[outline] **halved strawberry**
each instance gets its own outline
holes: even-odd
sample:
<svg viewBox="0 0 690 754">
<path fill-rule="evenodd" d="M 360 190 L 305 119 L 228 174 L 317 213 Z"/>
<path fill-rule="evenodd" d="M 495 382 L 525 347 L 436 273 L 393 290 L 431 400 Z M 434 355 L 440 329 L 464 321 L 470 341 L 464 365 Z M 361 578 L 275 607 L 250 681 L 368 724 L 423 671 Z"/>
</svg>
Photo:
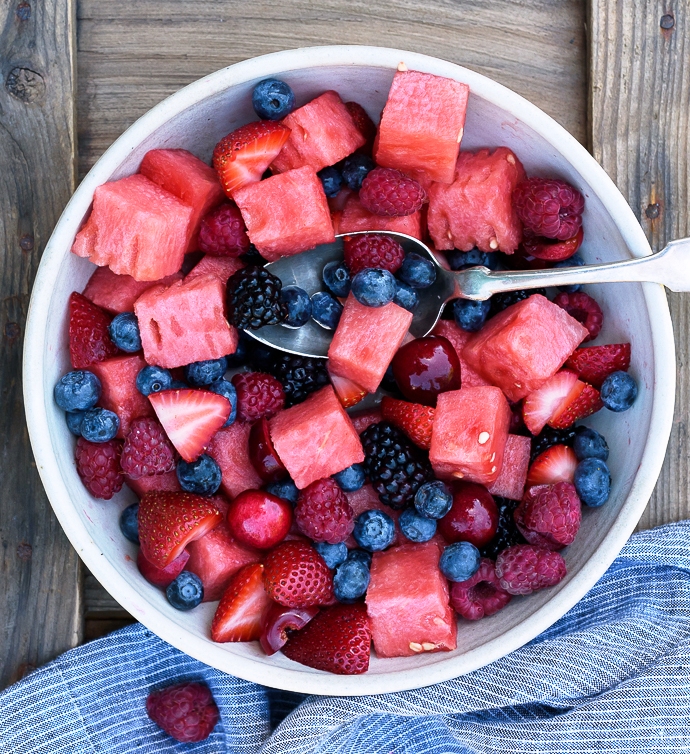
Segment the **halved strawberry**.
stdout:
<svg viewBox="0 0 690 754">
<path fill-rule="evenodd" d="M 383 418 L 402 430 L 415 444 L 426 450 L 430 449 L 432 426 L 435 413 L 435 408 L 392 398 L 384 395 L 381 402 L 381 410 Z"/>
<path fill-rule="evenodd" d="M 289 137 L 291 129 L 279 122 L 271 121 L 259 121 L 244 125 L 224 137 L 215 147 L 213 155 L 213 163 L 226 194 L 231 197 L 234 191 L 248 184 L 259 181 L 266 170 L 278 154 Z"/>
<path fill-rule="evenodd" d="M 579 348 L 566 360 L 566 367 L 576 372 L 582 380 L 598 388 L 609 375 L 617 371 L 627 371 L 630 365 L 631 353 L 631 343 L 620 343 L 607 345 Z"/>
<path fill-rule="evenodd" d="M 222 521 L 223 516 L 213 502 L 201 496 L 182 492 L 170 492 L 152 491 L 144 494 L 140 500 L 138 520 L 140 544 L 143 557 L 156 567 L 164 569 L 181 554 L 187 544 L 202 537 Z"/>
<path fill-rule="evenodd" d="M 523 418 L 526 426 L 532 434 L 537 435 L 563 403 L 566 399 L 577 381 L 577 375 L 573 372 L 566 370 L 562 370 L 551 377 L 543 386 L 526 397 L 523 404 Z"/>
<path fill-rule="evenodd" d="M 261 633 L 261 617 L 272 603 L 263 587 L 263 564 L 250 564 L 243 567 L 233 575 L 222 596 L 211 625 L 211 639 L 216 642 L 234 642 L 259 640 Z"/>
<path fill-rule="evenodd" d="M 86 369 L 91 365 L 105 360 L 118 354 L 119 350 L 112 341 L 108 329 L 112 317 L 95 305 L 80 293 L 74 291 L 69 297 L 69 340 L 70 360 L 74 369 Z"/>
<path fill-rule="evenodd" d="M 367 395 L 367 391 L 349 379 L 330 373 L 329 374 L 330 379 L 336 394 L 342 406 L 347 408 L 357 404 Z"/>
<path fill-rule="evenodd" d="M 577 458 L 572 448 L 560 444 L 552 446 L 538 456 L 529 468 L 526 482 L 528 487 L 533 485 L 552 484 L 559 482 L 573 482 L 575 469 L 578 463 Z"/>
<path fill-rule="evenodd" d="M 149 399 L 159 420 L 170 440 L 185 461 L 192 462 L 204 451 L 215 433 L 220 429 L 229 417 L 231 410 L 230 402 L 224 397 L 204 390 L 182 389 L 178 390 L 169 390 L 150 394 Z"/>
<path fill-rule="evenodd" d="M 552 427 L 558 429 L 564 429 L 572 426 L 575 422 L 600 410 L 603 406 L 598 390 L 590 385 L 578 380 L 563 404 L 559 408 L 552 418 L 547 423 Z"/>
</svg>

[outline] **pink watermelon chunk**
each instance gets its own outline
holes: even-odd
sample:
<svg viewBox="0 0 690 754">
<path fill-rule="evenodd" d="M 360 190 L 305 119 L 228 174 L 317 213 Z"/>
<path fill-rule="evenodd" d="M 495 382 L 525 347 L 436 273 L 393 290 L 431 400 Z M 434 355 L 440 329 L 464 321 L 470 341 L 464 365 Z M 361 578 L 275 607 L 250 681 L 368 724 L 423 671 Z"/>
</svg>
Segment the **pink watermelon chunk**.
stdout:
<svg viewBox="0 0 690 754">
<path fill-rule="evenodd" d="M 505 446 L 502 468 L 495 482 L 489 485 L 487 489 L 493 495 L 508 498 L 514 500 L 521 500 L 523 496 L 530 459 L 531 447 L 531 440 L 527 437 L 509 434 Z"/>
<path fill-rule="evenodd" d="M 283 119 L 282 123 L 291 129 L 290 136 L 278 155 L 270 166 L 274 174 L 305 166 L 309 166 L 318 171 L 327 166 L 333 165 L 354 152 L 366 143 L 366 139 L 355 125 L 352 117 L 336 91 L 327 91 L 302 107 L 298 108 Z"/>
<path fill-rule="evenodd" d="M 303 402 L 279 413 L 269 421 L 269 431 L 276 452 L 299 489 L 303 489 L 313 482 L 339 472 L 355 463 L 361 463 L 364 459 L 362 445 L 349 417 L 342 407 L 331 386 L 326 386 L 313 394 Z"/>
<path fill-rule="evenodd" d="M 429 204 L 427 217 L 429 233 L 437 248 L 441 250 L 459 249 L 466 252 L 475 247 L 485 252 L 500 251 L 511 255 L 516 249 L 522 238 L 522 225 L 512 205 L 512 191 L 525 176 L 523 166 L 511 150 L 505 147 L 499 147 L 492 153 L 486 148 L 475 153 L 461 152 L 458 158 L 454 182 L 448 186 L 439 183 L 433 184 L 428 188 Z"/>
<path fill-rule="evenodd" d="M 311 166 L 304 166 L 248 185 L 236 191 L 234 198 L 241 212 L 250 239 L 264 258 L 273 261 L 282 256 L 294 254 L 333 241 L 335 237 L 327 200 L 320 180 Z"/>
<path fill-rule="evenodd" d="M 220 466 L 222 474 L 221 488 L 232 499 L 244 491 L 250 489 L 259 489 L 263 483 L 250 461 L 248 453 L 248 442 L 251 425 L 236 421 L 231 426 L 221 429 L 215 434 L 206 451 Z"/>
<path fill-rule="evenodd" d="M 182 491 L 175 471 L 165 473 L 152 476 L 141 477 L 135 480 L 125 474 L 125 483 L 141 498 L 146 492 L 155 491 L 161 491 L 180 492 Z"/>
<path fill-rule="evenodd" d="M 158 281 L 138 282 L 128 275 L 118 275 L 111 271 L 109 267 L 98 267 L 89 280 L 83 292 L 84 296 L 100 307 L 112 313 L 133 312 L 135 301 L 147 290 L 157 284 L 168 286 L 183 277 L 179 271 Z"/>
<path fill-rule="evenodd" d="M 414 175 L 420 173 L 431 180 L 447 184 L 452 183 L 457 158 L 464 129 L 469 90 L 467 85 L 453 80 L 415 71 L 400 71 L 395 74 L 381 118 L 374 150 L 375 160 L 379 166 L 395 168 Z"/>
<path fill-rule="evenodd" d="M 144 293 L 135 304 L 135 313 L 138 319 L 144 353 L 147 363 L 172 368 L 203 360 L 216 359 L 235 352 L 239 338 L 237 330 L 228 323 L 225 317 L 225 286 L 214 274 L 178 281 L 170 286 L 155 286 Z"/>
<path fill-rule="evenodd" d="M 232 274 L 245 266 L 243 262 L 237 258 L 229 257 L 218 257 L 205 255 L 201 260 L 186 276 L 186 280 L 191 280 L 201 276 L 210 274 L 215 276 L 225 285 Z"/>
<path fill-rule="evenodd" d="M 337 234 L 343 234 L 367 230 L 386 230 L 403 233 L 422 240 L 422 228 L 421 211 L 402 217 L 386 217 L 372 214 L 362 206 L 357 195 L 353 194 L 347 198 L 343 208 L 337 219 Z"/>
<path fill-rule="evenodd" d="M 485 485 L 490 484 L 497 479 L 502 467 L 504 452 L 510 424 L 511 414 L 509 405 L 500 389 L 493 387 L 475 387 L 441 393 L 438 397 L 436 411 L 434 417 L 429 458 L 436 474 L 444 480 L 463 479 Z"/>
<path fill-rule="evenodd" d="M 453 651 L 457 645 L 457 626 L 455 616 L 449 604 L 448 584 L 438 567 L 441 550 L 436 541 L 420 544 L 408 544 L 374 553 L 371 568 L 371 577 L 366 597 L 367 612 L 370 619 L 374 647 L 379 657 L 403 657 L 433 651 Z"/>
<path fill-rule="evenodd" d="M 451 343 L 457 354 L 460 362 L 461 372 L 461 381 L 462 387 L 478 387 L 490 385 L 490 383 L 470 366 L 464 358 L 462 352 L 464 347 L 473 334 L 462 329 L 453 320 L 439 320 L 431 334 L 444 337 Z"/>
<path fill-rule="evenodd" d="M 116 274 L 131 275 L 136 281 L 157 281 L 180 270 L 188 243 L 193 209 L 142 175 L 134 175 L 96 187 L 92 212 L 85 226 L 76 236 L 71 252 L 88 259 L 99 266 L 108 266 Z"/>
<path fill-rule="evenodd" d="M 577 346 L 588 336 L 588 332 L 578 321 L 540 294 L 535 294 L 513 305 L 489 320 L 485 326 L 469 340 L 463 351 L 463 357 L 473 369 L 494 385 L 500 387 L 510 401 L 515 402 L 538 389 L 557 372 Z"/>
<path fill-rule="evenodd" d="M 329 369 L 332 373 L 349 379 L 371 393 L 376 392 L 385 372 L 407 333 L 413 318 L 412 313 L 393 303 L 380 307 L 368 307 L 361 304 L 350 294 L 344 306 L 342 314 L 328 351 Z"/>
</svg>

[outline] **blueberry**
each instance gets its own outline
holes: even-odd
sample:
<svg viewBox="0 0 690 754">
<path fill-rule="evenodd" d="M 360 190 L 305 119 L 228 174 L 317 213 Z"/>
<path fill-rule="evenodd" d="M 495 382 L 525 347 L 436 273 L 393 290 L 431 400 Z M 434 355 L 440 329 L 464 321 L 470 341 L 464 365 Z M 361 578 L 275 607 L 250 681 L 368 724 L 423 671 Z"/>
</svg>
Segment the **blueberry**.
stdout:
<svg viewBox="0 0 690 754">
<path fill-rule="evenodd" d="M 610 494 L 611 476 L 607 465 L 603 460 L 596 458 L 587 458 L 578 463 L 574 475 L 574 485 L 581 501 L 591 507 L 598 507 L 604 504 L 608 499 Z"/>
<path fill-rule="evenodd" d="M 480 564 L 480 555 L 479 551 L 475 546 L 468 542 L 459 542 L 447 546 L 442 553 L 439 563 L 439 567 L 444 576 L 450 580 L 456 582 L 462 582 L 472 577 L 478 571 Z"/>
<path fill-rule="evenodd" d="M 54 399 L 58 406 L 65 411 L 72 411 L 85 410 L 93 407 L 100 397 L 102 388 L 99 378 L 94 374 L 85 370 L 76 370 L 66 374 L 59 380 L 54 389 Z"/>
<path fill-rule="evenodd" d="M 614 412 L 622 412 L 628 410 L 634 402 L 638 393 L 638 389 L 636 381 L 627 372 L 619 371 L 608 376 L 602 384 L 600 392 L 601 399 L 605 407 Z"/>
<path fill-rule="evenodd" d="M 335 296 L 341 298 L 345 298 L 349 294 L 351 286 L 351 280 L 350 273 L 346 265 L 342 261 L 335 260 L 326 264 L 323 269 L 322 276 L 323 282 L 331 293 Z"/>
<path fill-rule="evenodd" d="M 295 96 L 289 85 L 282 81 L 274 78 L 269 78 L 261 81 L 255 86 L 252 95 L 252 105 L 259 118 L 271 120 L 279 120 L 285 117 L 295 108 Z"/>
<path fill-rule="evenodd" d="M 138 523 L 138 519 L 139 503 L 137 502 L 130 505 L 123 510 L 119 518 L 119 523 L 120 529 L 124 537 L 131 542 L 140 545 Z"/>
<path fill-rule="evenodd" d="M 372 553 L 366 550 L 358 549 L 353 549 L 348 551 L 347 560 L 355 560 L 363 562 L 367 565 L 367 569 L 371 567 L 372 559 Z"/>
<path fill-rule="evenodd" d="M 395 538 L 395 526 L 392 518 L 382 511 L 377 509 L 372 509 L 363 512 L 356 518 L 353 535 L 359 546 L 372 552 L 386 549 Z"/>
<path fill-rule="evenodd" d="M 458 299 L 453 302 L 453 312 L 455 323 L 462 329 L 468 332 L 477 332 L 485 323 L 491 307 L 491 300 L 478 301 L 474 301 L 466 299 Z"/>
<path fill-rule="evenodd" d="M 555 268 L 564 268 L 580 266 L 584 266 L 585 262 L 580 255 L 576 253 L 568 259 L 557 262 L 552 266 Z M 580 291 L 582 287 L 581 284 L 575 284 L 573 285 L 557 286 L 558 290 L 569 293 L 574 293 Z"/>
<path fill-rule="evenodd" d="M 328 568 L 333 570 L 346 560 L 348 554 L 348 550 L 344 542 L 333 544 L 322 542 L 316 542 L 314 547 L 324 560 Z"/>
<path fill-rule="evenodd" d="M 349 467 L 333 475 L 333 478 L 341 489 L 346 492 L 352 492 L 360 489 L 364 484 L 366 480 L 366 476 L 363 465 L 359 463 L 355 463 Z"/>
<path fill-rule="evenodd" d="M 128 312 L 117 314 L 108 327 L 110 336 L 113 342 L 119 349 L 128 353 L 133 353 L 139 351 L 142 347 L 140 333 L 137 318 L 134 313 Z"/>
<path fill-rule="evenodd" d="M 156 366 L 145 366 L 138 374 L 136 380 L 136 386 L 140 393 L 146 396 L 155 393 L 163 391 L 171 388 L 173 380 L 171 373 L 166 369 Z"/>
<path fill-rule="evenodd" d="M 402 265 L 398 273 L 398 277 L 405 283 L 414 288 L 423 289 L 432 285 L 436 278 L 436 270 L 434 264 L 428 259 L 416 253 L 412 252 L 406 255 Z"/>
<path fill-rule="evenodd" d="M 339 170 L 332 166 L 328 166 L 317 172 L 317 174 L 321 181 L 325 193 L 327 197 L 335 197 L 339 192 L 343 183 L 343 178 Z"/>
<path fill-rule="evenodd" d="M 91 442 L 98 443 L 106 442 L 114 438 L 118 431 L 120 424 L 118 416 L 113 412 L 100 407 L 96 407 L 85 411 L 81 425 L 81 434 L 83 438 Z"/>
<path fill-rule="evenodd" d="M 169 602 L 174 608 L 183 611 L 191 610 L 200 604 L 203 600 L 204 590 L 201 579 L 195 574 L 188 571 L 182 571 L 178 576 L 166 589 L 166 595 Z"/>
<path fill-rule="evenodd" d="M 223 357 L 218 359 L 206 360 L 192 363 L 187 365 L 184 370 L 185 378 L 189 384 L 194 387 L 201 387 L 206 386 L 220 379 L 224 376 L 227 369 L 227 360 Z"/>
<path fill-rule="evenodd" d="M 74 412 L 67 411 L 65 414 L 66 421 L 68 428 L 73 435 L 80 437 L 81 435 L 81 427 L 85 411 L 72 411 Z"/>
<path fill-rule="evenodd" d="M 228 427 L 235 421 L 237 414 L 237 407 L 238 403 L 236 390 L 233 384 L 227 380 L 223 379 L 220 379 L 208 385 L 207 390 L 216 394 L 221 395 L 227 399 L 231 405 L 231 412 L 223 427 Z"/>
<path fill-rule="evenodd" d="M 366 564 L 360 560 L 351 560 L 347 559 L 337 568 L 333 578 L 334 593 L 337 600 L 343 603 L 353 602 L 365 594 L 369 584 L 370 578 L 370 571 Z"/>
<path fill-rule="evenodd" d="M 252 338 L 242 331 L 240 331 L 238 344 L 236 350 L 233 354 L 226 356 L 226 361 L 229 368 L 237 367 L 245 365 L 247 362 L 252 345 L 256 341 Z"/>
<path fill-rule="evenodd" d="M 302 327 L 309 321 L 312 315 L 312 304 L 308 293 L 303 289 L 297 286 L 293 285 L 282 288 L 281 293 L 281 299 L 286 304 L 287 312 L 287 318 L 283 324 L 289 327 L 294 328 Z"/>
<path fill-rule="evenodd" d="M 583 427 L 576 428 L 576 434 L 573 445 L 573 448 L 578 460 L 581 461 L 587 458 L 597 458 L 604 461 L 608 459 L 609 453 L 609 449 L 605 439 L 601 434 L 591 428 Z"/>
<path fill-rule="evenodd" d="M 327 329 L 336 329 L 342 313 L 343 308 L 339 301 L 329 293 L 321 291 L 313 294 L 311 298 L 312 308 L 312 317 L 317 323 Z"/>
<path fill-rule="evenodd" d="M 297 503 L 299 495 L 299 491 L 292 479 L 287 479 L 281 481 L 267 484 L 264 488 L 267 492 L 287 501 L 291 503 L 294 507 Z"/>
<path fill-rule="evenodd" d="M 189 389 L 189 385 L 181 380 L 173 380 L 170 385 L 169 389 L 174 390 Z"/>
<path fill-rule="evenodd" d="M 420 543 L 430 540 L 436 532 L 437 526 L 436 520 L 419 515 L 414 508 L 407 508 L 401 514 L 398 522 L 401 530 L 404 536 L 411 541 Z"/>
<path fill-rule="evenodd" d="M 426 483 L 419 487 L 414 498 L 414 506 L 419 514 L 428 518 L 439 519 L 446 515 L 451 509 L 453 498 L 451 493 L 447 486 L 441 481 L 433 481 Z"/>
<path fill-rule="evenodd" d="M 363 181 L 367 175 L 375 166 L 374 161 L 369 157 L 363 154 L 355 153 L 344 160 L 342 171 L 342 176 L 345 183 L 352 191 L 359 191 Z"/>
<path fill-rule="evenodd" d="M 182 489 L 187 492 L 205 496 L 211 496 L 217 492 L 221 483 L 221 469 L 214 459 L 203 453 L 194 462 L 179 461 L 176 470 L 178 480 Z"/>
<path fill-rule="evenodd" d="M 411 312 L 415 310 L 419 302 L 419 298 L 417 292 L 410 286 L 396 279 L 396 290 L 394 298 L 394 303 Z"/>
<path fill-rule="evenodd" d="M 455 249 L 446 252 L 446 257 L 451 270 L 461 270 L 476 266 L 483 266 L 494 270 L 498 265 L 498 260 L 497 255 L 483 252 L 476 248 L 467 252 L 463 252 Z"/>
<path fill-rule="evenodd" d="M 381 307 L 393 301 L 396 291 L 396 282 L 392 273 L 387 270 L 371 268 L 360 271 L 355 275 L 352 281 L 352 293 L 358 302 L 369 307 Z"/>
</svg>

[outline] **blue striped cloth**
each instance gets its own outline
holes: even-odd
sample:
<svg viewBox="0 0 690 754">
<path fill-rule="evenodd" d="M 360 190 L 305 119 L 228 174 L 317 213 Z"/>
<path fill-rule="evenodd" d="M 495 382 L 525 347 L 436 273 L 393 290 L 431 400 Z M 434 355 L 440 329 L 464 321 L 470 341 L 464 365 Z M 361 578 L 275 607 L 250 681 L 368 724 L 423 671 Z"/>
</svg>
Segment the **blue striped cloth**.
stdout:
<svg viewBox="0 0 690 754">
<path fill-rule="evenodd" d="M 690 522 L 682 522 L 634 535 L 604 577 L 568 614 L 530 644 L 483 669 L 451 681 L 415 691 L 360 698 L 303 697 L 274 691 L 221 673 L 190 659 L 137 624 L 71 651 L 0 694 L 0 752 L 16 754 L 145 754 L 174 752 L 292 754 L 422 754 L 513 753 L 690 752 Z M 186 679 L 204 679 L 210 686 L 221 711 L 221 722 L 206 742 L 182 745 L 171 740 L 145 716 L 145 699 L 151 689 Z"/>
</svg>

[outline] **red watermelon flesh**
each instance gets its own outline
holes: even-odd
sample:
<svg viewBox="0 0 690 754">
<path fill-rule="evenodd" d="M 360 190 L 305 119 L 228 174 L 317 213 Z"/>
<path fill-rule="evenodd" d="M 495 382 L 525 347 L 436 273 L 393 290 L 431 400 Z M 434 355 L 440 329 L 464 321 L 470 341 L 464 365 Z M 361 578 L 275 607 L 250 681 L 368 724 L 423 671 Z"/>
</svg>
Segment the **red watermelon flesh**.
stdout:
<svg viewBox="0 0 690 754">
<path fill-rule="evenodd" d="M 448 584 L 438 567 L 441 550 L 436 541 L 420 544 L 408 544 L 374 553 L 371 568 L 371 577 L 366 597 L 366 604 L 371 626 L 374 647 L 379 657 L 404 657 L 431 651 L 453 651 L 457 645 L 457 626 L 455 616 L 449 604 Z"/>
<path fill-rule="evenodd" d="M 492 495 L 508 498 L 514 500 L 521 500 L 523 496 L 530 459 L 531 447 L 531 440 L 527 437 L 509 434 L 505 446 L 502 468 L 496 481 L 486 487 Z"/>
<path fill-rule="evenodd" d="M 78 233 L 72 248 L 73 253 L 88 259 L 99 266 L 108 266 L 116 274 L 131 275 L 136 281 L 156 281 L 179 271 L 187 248 L 193 209 L 142 175 L 135 175 L 101 185 L 95 189 L 92 212 L 85 227 Z"/>
<path fill-rule="evenodd" d="M 364 459 L 362 445 L 349 417 L 342 407 L 331 386 L 326 386 L 313 394 L 305 401 L 279 413 L 269 421 L 270 434 L 276 452 L 299 489 L 303 489 L 313 482 L 332 475 L 356 463 L 361 463 Z"/>
<path fill-rule="evenodd" d="M 118 275 L 111 271 L 109 267 L 98 267 L 89 280 L 83 292 L 84 296 L 100 307 L 112 313 L 133 312 L 135 301 L 147 290 L 157 284 L 168 286 L 184 277 L 178 272 L 157 281 L 140 282 L 128 275 Z"/>
<path fill-rule="evenodd" d="M 232 274 L 245 266 L 243 262 L 237 258 L 229 257 L 220 257 L 205 255 L 200 261 L 186 276 L 186 280 L 194 279 L 204 275 L 212 274 L 216 277 L 225 285 Z"/>
<path fill-rule="evenodd" d="M 452 183 L 461 140 L 464 129 L 469 90 L 467 85 L 450 79 L 415 71 L 400 71 L 395 74 L 382 115 L 374 148 L 374 157 L 379 166 L 399 169 L 407 173 L 425 175 L 428 179 L 446 184 Z"/>
<path fill-rule="evenodd" d="M 382 421 L 382 415 L 378 406 L 373 408 L 358 411 L 349 414 L 354 427 L 358 434 L 360 434 L 369 426 L 375 423 Z"/>
<path fill-rule="evenodd" d="M 539 293 L 534 295 L 513 305 L 489 320 L 485 326 L 469 340 L 463 351 L 463 357 L 470 366 L 492 384 L 501 388 L 510 401 L 515 402 L 538 389 L 559 370 L 569 356 L 588 334 L 587 328 Z"/>
<path fill-rule="evenodd" d="M 328 351 L 329 369 L 332 373 L 349 379 L 371 393 L 376 392 L 385 372 L 407 333 L 413 318 L 412 313 L 393 303 L 380 307 L 368 307 L 361 304 L 350 294 L 344 306 L 342 314 Z"/>
<path fill-rule="evenodd" d="M 327 166 L 333 165 L 354 152 L 366 143 L 366 139 L 355 125 L 352 117 L 337 93 L 333 91 L 328 91 L 301 107 L 295 110 L 283 119 L 282 123 L 291 129 L 290 136 L 270 167 L 274 174 L 305 166 L 309 166 L 318 171 Z"/>
<path fill-rule="evenodd" d="M 427 218 L 429 233 L 437 248 L 441 250 L 459 249 L 466 252 L 475 247 L 485 252 L 498 251 L 511 254 L 516 250 L 522 238 L 522 225 L 512 206 L 512 191 L 525 176 L 523 166 L 511 150 L 505 147 L 499 147 L 492 153 L 486 148 L 475 153 L 461 152 L 458 158 L 454 182 L 448 186 L 440 183 L 432 184 L 428 189 L 429 202 Z"/>
<path fill-rule="evenodd" d="M 180 492 L 182 491 L 175 471 L 165 473 L 152 476 L 141 477 L 135 480 L 125 474 L 125 483 L 141 498 L 146 492 L 155 491 L 161 491 Z"/>
<path fill-rule="evenodd" d="M 462 329 L 453 320 L 439 320 L 431 334 L 441 336 L 450 341 L 458 356 L 460 362 L 462 387 L 478 387 L 490 385 L 490 383 L 470 366 L 463 357 L 462 352 L 464 347 L 473 334 Z"/>
<path fill-rule="evenodd" d="M 351 195 L 346 200 L 343 208 L 337 217 L 337 233 L 342 234 L 367 230 L 385 230 L 403 233 L 422 240 L 422 223 L 420 211 L 401 217 L 387 217 L 372 214 L 362 206 L 357 195 Z M 334 215 L 334 225 L 336 225 L 336 220 Z"/>
<path fill-rule="evenodd" d="M 251 425 L 236 421 L 231 426 L 221 429 L 215 434 L 206 451 L 220 466 L 222 474 L 221 486 L 224 492 L 232 499 L 244 491 L 250 489 L 259 489 L 263 483 L 250 461 L 248 451 L 248 444 Z"/>
<path fill-rule="evenodd" d="M 241 188 L 234 193 L 234 198 L 241 212 L 250 239 L 264 258 L 272 262 L 282 256 L 294 254 L 333 241 L 335 237 L 327 200 L 320 180 L 312 167 L 306 166 L 279 174 Z"/>
<path fill-rule="evenodd" d="M 502 467 L 505 446 L 510 425 L 511 413 L 509 405 L 501 390 L 495 387 L 475 387 L 442 393 L 438 396 L 433 425 L 429 457 L 435 472 L 439 478 L 450 480 L 463 479 L 485 485 L 491 484 L 497 479 Z"/>
</svg>

